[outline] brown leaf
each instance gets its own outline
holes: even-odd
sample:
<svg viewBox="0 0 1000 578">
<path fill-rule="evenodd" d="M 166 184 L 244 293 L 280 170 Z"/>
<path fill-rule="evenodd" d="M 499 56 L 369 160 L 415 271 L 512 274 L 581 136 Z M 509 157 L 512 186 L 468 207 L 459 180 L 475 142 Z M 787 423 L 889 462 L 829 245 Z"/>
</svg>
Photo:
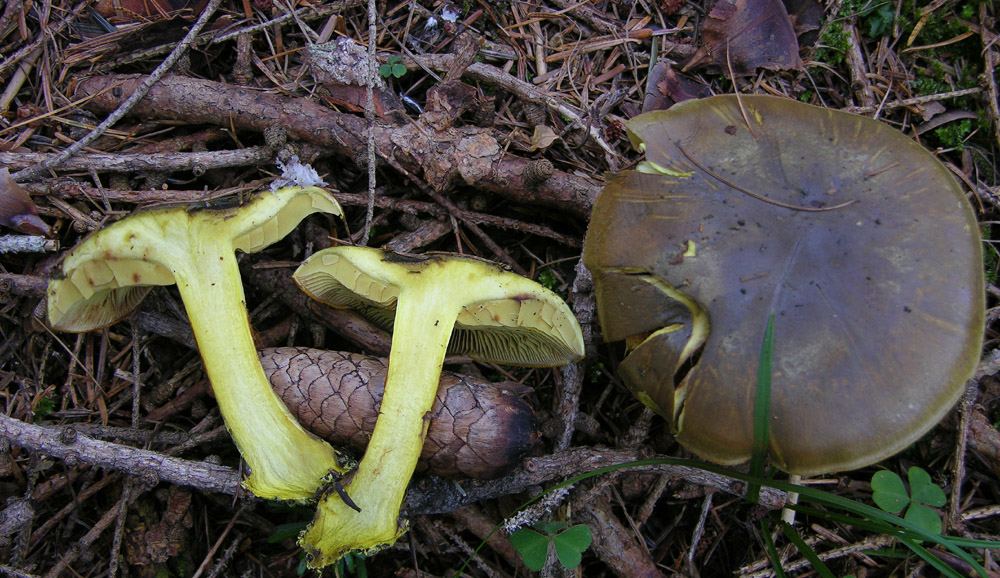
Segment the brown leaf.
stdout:
<svg viewBox="0 0 1000 578">
<path fill-rule="evenodd" d="M 697 82 L 686 76 L 681 74 L 675 69 L 670 61 L 661 59 L 650 70 L 647 82 L 647 91 L 643 101 L 642 112 L 667 109 L 679 102 L 692 99 L 709 97 L 712 93 L 705 84 Z"/>
<path fill-rule="evenodd" d="M 1 168 L 0 173 L 0 225 L 6 226 L 24 234 L 51 236 L 51 230 L 47 224 L 39 218 L 36 206 L 28 194 L 11 177 L 7 168 Z"/>
<path fill-rule="evenodd" d="M 685 71 L 707 61 L 721 66 L 726 74 L 732 73 L 739 75 L 753 74 L 757 68 L 765 68 L 774 70 L 802 68 L 797 39 L 789 16 L 781 0 L 717 0 L 712 6 L 702 29 L 702 45 L 685 67 Z"/>
<path fill-rule="evenodd" d="M 552 128 L 544 125 L 539 125 L 535 127 L 531 140 L 531 145 L 530 150 L 544 149 L 552 145 L 559 137 L 553 130 Z"/>
</svg>

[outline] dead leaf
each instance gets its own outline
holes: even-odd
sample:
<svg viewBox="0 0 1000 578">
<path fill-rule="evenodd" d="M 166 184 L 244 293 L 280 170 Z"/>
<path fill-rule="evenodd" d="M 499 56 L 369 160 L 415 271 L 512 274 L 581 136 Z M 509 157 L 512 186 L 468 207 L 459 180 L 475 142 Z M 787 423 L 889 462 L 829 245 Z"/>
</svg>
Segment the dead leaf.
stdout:
<svg viewBox="0 0 1000 578">
<path fill-rule="evenodd" d="M 705 84 L 696 82 L 688 77 L 679 73 L 674 67 L 672 62 L 661 58 L 650 70 L 647 82 L 647 91 L 643 101 L 642 113 L 654 110 L 665 110 L 677 103 L 687 100 L 707 97 L 712 94 Z"/>
<path fill-rule="evenodd" d="M 820 27 L 824 16 L 824 3 L 818 0 L 782 0 L 798 37 L 799 47 L 812 46 L 818 40 Z"/>
<path fill-rule="evenodd" d="M 536 125 L 531 140 L 531 145 L 530 150 L 533 151 L 547 148 L 553 144 L 559 137 L 553 130 L 553 129 L 545 125 Z"/>
<path fill-rule="evenodd" d="M 733 74 L 742 75 L 753 74 L 758 67 L 774 70 L 789 69 L 801 70 L 802 66 L 797 39 L 788 13 L 780 0 L 717 0 L 712 6 L 702 27 L 702 45 L 683 69 L 685 71 L 707 62 L 719 65 L 728 76 L 731 68 Z"/>
<path fill-rule="evenodd" d="M 51 229 L 38 215 L 37 207 L 28 194 L 11 177 L 7 168 L 1 168 L 0 173 L 0 225 L 6 226 L 24 234 L 51 236 Z"/>
</svg>

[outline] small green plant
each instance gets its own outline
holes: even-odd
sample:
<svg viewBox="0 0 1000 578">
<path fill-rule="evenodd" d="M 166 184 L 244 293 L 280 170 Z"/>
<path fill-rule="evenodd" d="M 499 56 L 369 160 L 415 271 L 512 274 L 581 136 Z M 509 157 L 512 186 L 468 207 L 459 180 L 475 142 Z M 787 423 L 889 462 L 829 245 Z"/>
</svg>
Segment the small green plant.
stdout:
<svg viewBox="0 0 1000 578">
<path fill-rule="evenodd" d="M 45 396 L 36 403 L 34 409 L 34 417 L 37 419 L 44 419 L 49 417 L 55 410 L 55 401 L 52 396 Z"/>
<path fill-rule="evenodd" d="M 873 37 L 879 37 L 887 35 L 891 30 L 895 15 L 895 11 L 892 3 L 883 3 L 861 12 L 860 15 L 865 17 L 868 27 L 869 35 Z"/>
<path fill-rule="evenodd" d="M 367 571 L 365 563 L 365 557 L 357 553 L 347 553 L 344 557 L 337 561 L 335 566 L 336 576 L 341 577 L 351 574 L 355 574 L 359 578 L 367 578 Z"/>
<path fill-rule="evenodd" d="M 382 77 L 387 78 L 391 77 L 400 78 L 405 75 L 407 71 L 406 67 L 402 63 L 402 57 L 398 56 L 390 56 L 385 64 L 382 64 L 379 68 L 379 73 Z"/>
<path fill-rule="evenodd" d="M 970 118 L 956 122 L 950 123 L 934 130 L 934 134 L 941 142 L 941 144 L 948 148 L 953 148 L 959 151 L 964 150 L 965 145 L 965 141 L 970 135 L 973 129 L 973 124 Z"/>
<path fill-rule="evenodd" d="M 918 526 L 929 533 L 940 534 L 942 529 L 941 517 L 930 507 L 943 507 L 946 502 L 946 497 L 942 489 L 933 482 L 929 474 L 920 467 L 914 466 L 908 469 L 909 493 L 899 475 L 888 470 L 881 470 L 872 477 L 873 500 L 880 509 L 892 514 L 898 514 L 906 509 L 904 519 Z"/>
<path fill-rule="evenodd" d="M 559 284 L 559 279 L 550 269 L 546 269 L 538 273 L 538 283 L 551 291 L 555 291 Z"/>
<path fill-rule="evenodd" d="M 537 530 L 529 528 L 520 528 L 510 535 L 510 542 L 520 554 L 526 567 L 534 571 L 539 571 L 544 567 L 548 556 L 549 543 L 553 544 L 560 563 L 569 570 L 580 566 L 583 552 L 591 545 L 592 535 L 588 526 L 581 524 L 571 525 L 567 522 L 545 522 L 534 525 Z"/>
<path fill-rule="evenodd" d="M 840 23 L 835 23 L 830 24 L 823 32 L 813 57 L 817 62 L 824 62 L 833 67 L 840 65 L 843 61 L 849 48 L 848 34 Z"/>
</svg>

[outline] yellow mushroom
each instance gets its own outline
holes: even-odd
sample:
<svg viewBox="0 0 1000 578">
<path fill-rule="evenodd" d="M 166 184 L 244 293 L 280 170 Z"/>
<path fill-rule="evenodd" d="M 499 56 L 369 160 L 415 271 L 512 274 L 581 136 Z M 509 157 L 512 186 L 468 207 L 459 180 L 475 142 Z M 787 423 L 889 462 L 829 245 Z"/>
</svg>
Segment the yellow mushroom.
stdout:
<svg viewBox="0 0 1000 578">
<path fill-rule="evenodd" d="M 171 208 L 138 213 L 113 224 L 82 241 L 62 262 L 61 277 L 50 282 L 48 293 L 48 314 L 51 325 L 58 330 L 81 332 L 110 325 L 129 314 L 155 285 L 177 284 L 222 416 L 250 471 L 244 485 L 257 496 L 269 499 L 310 499 L 331 470 L 342 472 L 335 449 L 302 428 L 272 390 L 262 370 L 253 341 L 235 251 L 257 252 L 288 234 L 305 216 L 318 211 L 340 215 L 340 206 L 328 192 L 316 187 L 291 187 L 261 194 L 242 206 L 218 209 Z"/>
<path fill-rule="evenodd" d="M 330 493 L 318 504 L 317 517 L 300 539 L 313 567 L 328 565 L 350 551 L 371 552 L 392 544 L 406 529 L 406 522 L 400 519 L 400 507 L 423 445 L 428 425 L 425 417 L 431 409 L 446 353 L 465 355 L 473 359 L 527 366 L 551 366 L 569 363 L 583 356 L 583 342 L 579 326 L 568 306 L 558 296 L 534 282 L 479 259 L 446 255 L 407 256 L 361 247 L 335 247 L 312 255 L 293 276 L 306 293 L 333 306 L 358 309 L 380 324 L 393 329 L 393 339 L 380 414 L 366 452 L 343 491 L 352 503 L 347 503 L 339 493 Z"/>
</svg>

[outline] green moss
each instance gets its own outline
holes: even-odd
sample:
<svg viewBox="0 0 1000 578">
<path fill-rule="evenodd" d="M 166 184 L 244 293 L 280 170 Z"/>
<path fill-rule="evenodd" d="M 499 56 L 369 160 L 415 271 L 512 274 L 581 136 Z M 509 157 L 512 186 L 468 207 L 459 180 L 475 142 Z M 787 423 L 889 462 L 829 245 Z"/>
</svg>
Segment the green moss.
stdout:
<svg viewBox="0 0 1000 578">
<path fill-rule="evenodd" d="M 538 275 L 537 282 L 550 291 L 556 291 L 559 281 L 556 275 L 550 270 L 546 269 L 541 271 Z"/>
<path fill-rule="evenodd" d="M 944 148 L 953 148 L 959 151 L 964 150 L 964 140 L 969 137 L 973 129 L 973 123 L 971 119 L 965 119 L 960 121 L 949 123 L 941 127 L 934 130 L 934 134 Z"/>
<path fill-rule="evenodd" d="M 849 46 L 847 33 L 840 23 L 835 22 L 828 25 L 821 35 L 817 48 L 813 56 L 814 60 L 825 63 L 834 68 L 843 62 Z"/>
<path fill-rule="evenodd" d="M 45 396 L 38 401 L 33 409 L 35 419 L 44 419 L 49 417 L 55 410 L 55 399 L 51 396 Z"/>
</svg>

